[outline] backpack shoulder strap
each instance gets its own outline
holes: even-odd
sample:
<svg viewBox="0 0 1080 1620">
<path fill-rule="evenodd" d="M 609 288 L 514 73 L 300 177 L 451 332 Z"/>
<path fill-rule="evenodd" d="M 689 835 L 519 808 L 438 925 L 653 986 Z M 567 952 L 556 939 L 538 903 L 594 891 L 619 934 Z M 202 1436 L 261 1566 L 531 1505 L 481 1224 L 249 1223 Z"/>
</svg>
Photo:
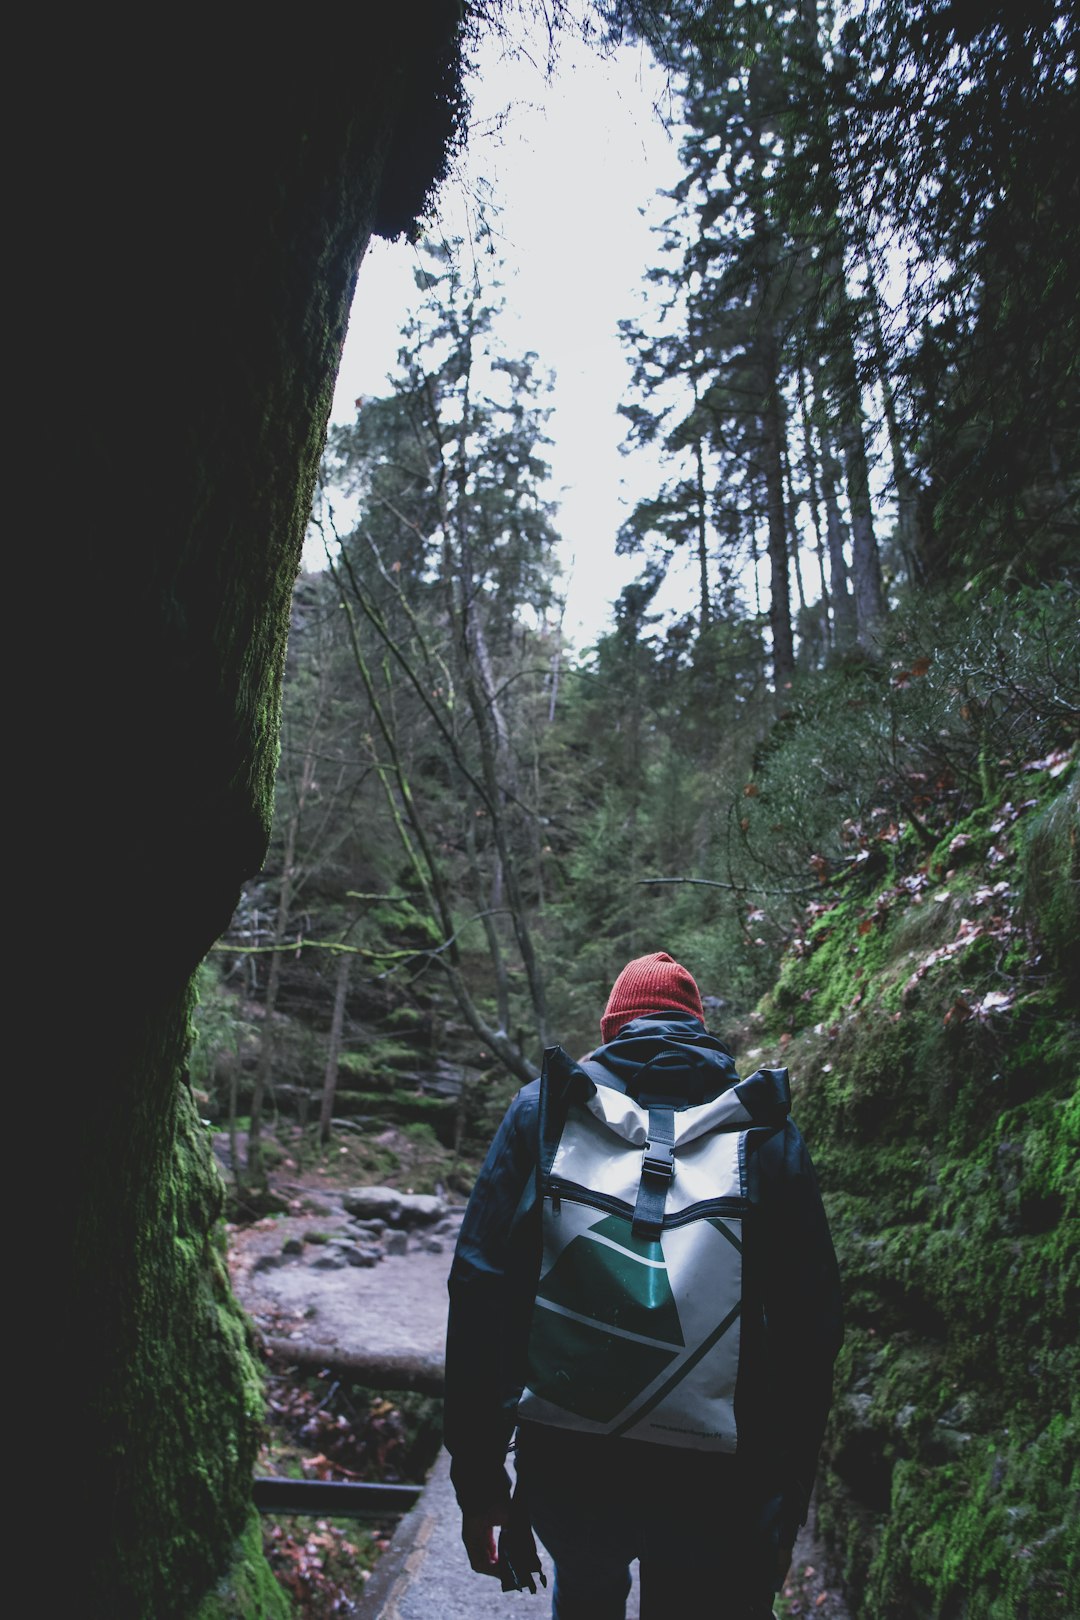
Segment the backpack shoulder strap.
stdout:
<svg viewBox="0 0 1080 1620">
<path fill-rule="evenodd" d="M 571 1103 L 577 1101 L 584 1103 L 596 1090 L 596 1085 L 559 1044 L 545 1050 L 541 1072 L 538 1115 L 537 1197 L 542 1199 Z"/>
</svg>

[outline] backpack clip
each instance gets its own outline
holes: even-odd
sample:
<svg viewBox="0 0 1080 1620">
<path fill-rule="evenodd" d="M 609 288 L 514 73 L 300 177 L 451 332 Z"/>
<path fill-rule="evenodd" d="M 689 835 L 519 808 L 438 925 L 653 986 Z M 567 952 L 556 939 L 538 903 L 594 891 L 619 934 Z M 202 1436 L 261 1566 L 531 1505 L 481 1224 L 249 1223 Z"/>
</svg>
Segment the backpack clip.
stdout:
<svg viewBox="0 0 1080 1620">
<path fill-rule="evenodd" d="M 670 1182 L 675 1172 L 673 1145 L 662 1141 L 655 1144 L 650 1140 L 645 1143 L 642 1164 L 642 1175 L 656 1176 Z"/>
<path fill-rule="evenodd" d="M 663 1227 L 664 1210 L 667 1193 L 675 1172 L 674 1152 L 675 1132 L 674 1112 L 669 1108 L 650 1107 L 648 1134 L 643 1152 L 641 1175 L 632 1222 L 633 1235 L 649 1242 L 658 1240 Z"/>
</svg>

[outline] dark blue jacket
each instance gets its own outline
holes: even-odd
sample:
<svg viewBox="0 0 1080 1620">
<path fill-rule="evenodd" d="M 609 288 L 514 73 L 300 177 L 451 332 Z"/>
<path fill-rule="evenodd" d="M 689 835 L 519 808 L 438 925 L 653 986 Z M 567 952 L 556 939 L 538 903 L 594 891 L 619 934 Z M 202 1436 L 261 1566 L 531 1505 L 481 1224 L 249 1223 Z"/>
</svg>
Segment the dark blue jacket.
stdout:
<svg viewBox="0 0 1080 1620">
<path fill-rule="evenodd" d="M 831 1398 L 833 1364 L 842 1339 L 840 1285 L 836 1259 L 810 1156 L 795 1123 L 787 1119 L 771 1128 L 749 1132 L 747 1175 L 755 1219 L 745 1236 L 740 1364 L 735 1398 L 740 1447 L 734 1459 L 552 1429 L 535 1436 L 542 1449 L 571 1458 L 602 1453 L 617 1468 L 634 1452 L 648 1451 L 650 1466 L 669 1466 L 675 1479 L 709 1480 L 710 1470 L 735 1470 L 762 1503 L 779 1496 L 789 1531 L 804 1520 Z M 540 1209 L 536 1198 L 539 1080 L 521 1089 L 504 1116 L 469 1199 L 449 1278 L 444 1436 L 459 1504 L 466 1512 L 498 1509 L 510 1495 L 505 1463 L 523 1383 L 532 1305 L 541 1259 Z M 731 1054 L 696 1018 L 637 1018 L 582 1064 L 588 1073 L 646 1102 L 649 1097 L 677 1106 L 698 1104 L 740 1082 Z"/>
</svg>

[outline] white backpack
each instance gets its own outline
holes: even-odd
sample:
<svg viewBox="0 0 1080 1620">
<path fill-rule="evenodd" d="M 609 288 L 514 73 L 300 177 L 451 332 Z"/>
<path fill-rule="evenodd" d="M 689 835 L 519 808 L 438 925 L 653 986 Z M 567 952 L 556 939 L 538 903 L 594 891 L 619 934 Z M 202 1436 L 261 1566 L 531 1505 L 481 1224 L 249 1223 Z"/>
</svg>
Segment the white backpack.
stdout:
<svg viewBox="0 0 1080 1620">
<path fill-rule="evenodd" d="M 542 1203 L 543 1255 L 531 1323 L 526 1384 L 517 1410 L 520 1419 L 583 1431 L 711 1451 L 736 1451 L 734 1396 L 739 1363 L 743 1226 L 750 1207 L 747 1188 L 747 1132 L 757 1123 L 781 1124 L 791 1105 L 786 1070 L 763 1070 L 704 1104 L 679 1108 L 642 1105 L 603 1080 L 599 1064 L 586 1071 L 558 1047 L 547 1052 L 541 1079 L 539 1193 Z"/>
</svg>

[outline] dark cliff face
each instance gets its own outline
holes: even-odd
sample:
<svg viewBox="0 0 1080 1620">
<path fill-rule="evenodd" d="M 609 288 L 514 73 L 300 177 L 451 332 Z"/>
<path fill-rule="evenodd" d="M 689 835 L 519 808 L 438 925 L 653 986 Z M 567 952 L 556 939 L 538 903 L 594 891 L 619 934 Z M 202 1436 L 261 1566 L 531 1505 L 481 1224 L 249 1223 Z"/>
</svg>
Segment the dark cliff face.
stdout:
<svg viewBox="0 0 1080 1620">
<path fill-rule="evenodd" d="M 1078 1598 L 1080 1527 L 1070 1476 L 1077 1455 L 1080 1364 L 1074 1331 L 1080 1286 L 1077 1081 L 1080 1047 L 1075 990 L 1080 821 L 1075 760 L 1062 753 L 1048 770 L 1043 760 L 929 853 L 888 849 L 886 874 L 818 915 L 799 955 L 788 959 L 755 1037 L 767 1052 L 786 1033 L 795 1114 L 808 1139 L 830 1211 L 847 1300 L 847 1333 L 818 1489 L 819 1518 L 855 1615 L 869 1618 L 1047 1616 L 1074 1612 Z"/>
<path fill-rule="evenodd" d="M 44 836 L 55 859 L 79 840 L 79 908 L 88 940 L 64 1006 L 56 1076 L 45 1075 L 62 1115 L 61 1218 L 64 1323 L 78 1322 L 77 1465 L 70 1504 L 81 1613 L 118 1617 L 188 1615 L 225 1565 L 247 1517 L 259 1378 L 212 1239 L 221 1196 L 183 1084 L 192 971 L 231 916 L 243 880 L 260 868 L 269 828 L 289 605 L 358 267 L 371 231 L 407 231 L 440 175 L 460 121 L 460 7 L 406 3 L 365 27 L 366 7 L 335 21 L 336 38 L 307 42 L 219 18 L 197 38 L 165 19 L 154 51 L 102 24 L 52 43 L 42 99 L 53 153 L 33 214 L 44 331 L 68 378 L 76 423 L 59 454 L 51 547 L 63 669 L 78 719 L 58 743 Z M 72 243 L 80 254 L 72 293 Z"/>
</svg>

